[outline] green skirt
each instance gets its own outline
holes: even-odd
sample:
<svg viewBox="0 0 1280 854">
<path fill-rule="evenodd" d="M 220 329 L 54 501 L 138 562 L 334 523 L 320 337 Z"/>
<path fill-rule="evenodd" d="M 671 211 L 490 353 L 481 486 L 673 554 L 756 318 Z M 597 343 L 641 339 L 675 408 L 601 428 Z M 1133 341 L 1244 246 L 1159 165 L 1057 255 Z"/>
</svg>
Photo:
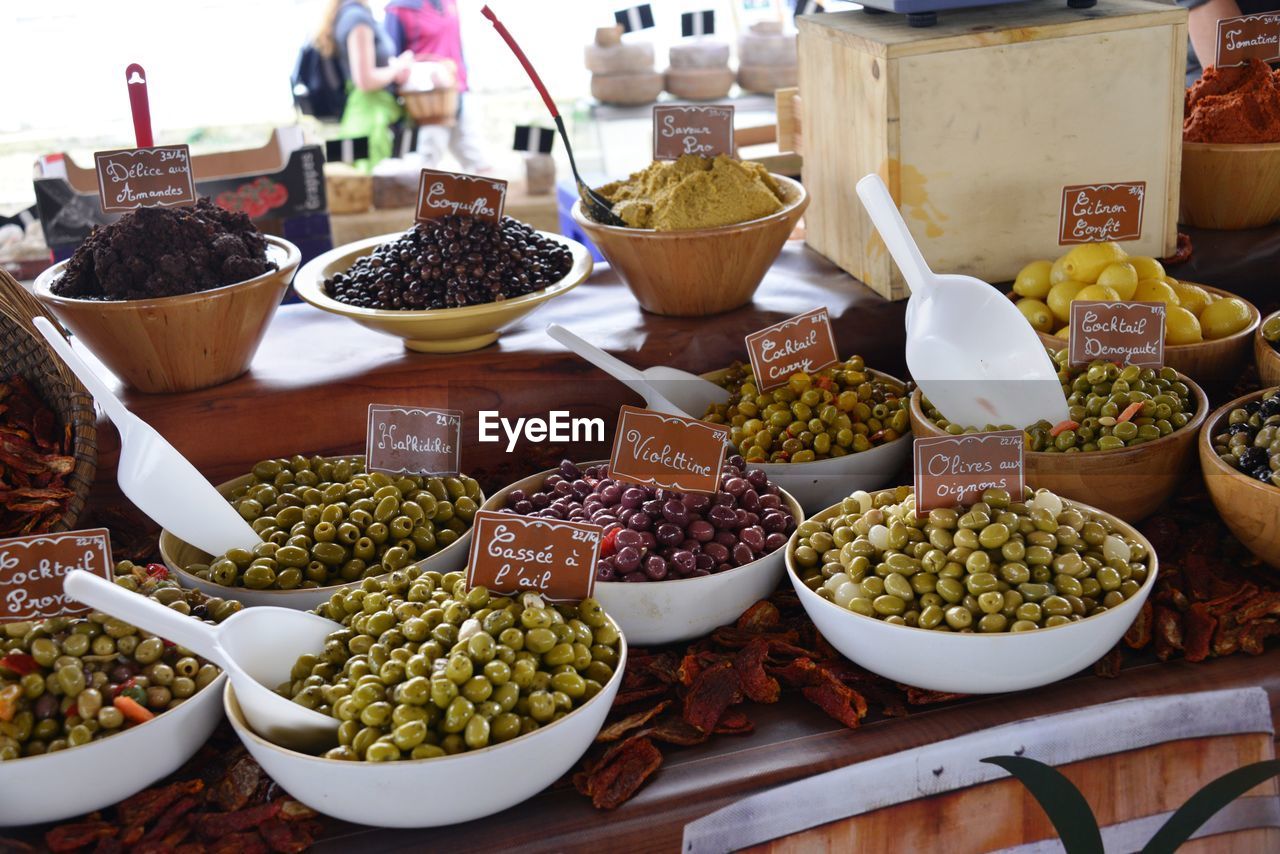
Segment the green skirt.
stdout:
<svg viewBox="0 0 1280 854">
<path fill-rule="evenodd" d="M 356 138 L 367 136 L 369 140 L 369 159 L 354 162 L 355 167 L 367 173 L 379 162 L 392 156 L 392 140 L 390 127 L 402 117 L 402 110 L 395 96 L 385 89 L 371 92 L 358 89 L 348 83 L 348 95 L 340 126 L 340 132 L 343 138 Z"/>
</svg>

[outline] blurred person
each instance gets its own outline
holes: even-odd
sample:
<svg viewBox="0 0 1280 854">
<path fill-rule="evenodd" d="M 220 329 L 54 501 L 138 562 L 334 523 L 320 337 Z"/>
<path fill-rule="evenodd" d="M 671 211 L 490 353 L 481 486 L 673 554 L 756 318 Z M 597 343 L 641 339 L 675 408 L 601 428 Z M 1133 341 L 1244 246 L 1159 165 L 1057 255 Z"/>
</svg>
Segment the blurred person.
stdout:
<svg viewBox="0 0 1280 854">
<path fill-rule="evenodd" d="M 402 118 L 402 111 L 392 87 L 401 84 L 408 78 L 413 61 L 413 54 L 407 50 L 397 54 L 394 43 L 374 17 L 366 0 L 329 0 L 314 40 L 317 49 L 327 57 L 337 57 L 347 83 L 347 98 L 340 125 L 342 137 L 369 137 L 369 159 L 356 164 L 366 170 L 392 154 L 391 126 Z"/>
<path fill-rule="evenodd" d="M 1187 64 L 1187 86 L 1191 85 L 1201 76 L 1203 69 L 1212 65 L 1216 56 L 1218 37 L 1217 22 L 1222 19 L 1280 10 L 1280 0 L 1176 0 L 1179 4 L 1189 9 L 1188 22 L 1189 46 Z"/>
<path fill-rule="evenodd" d="M 482 174 L 491 170 L 476 124 L 474 103 L 468 95 L 466 64 L 463 56 L 459 17 L 456 0 L 390 0 L 386 8 L 385 24 L 395 50 L 411 53 L 415 60 L 441 63 L 452 71 L 453 83 L 459 94 L 459 106 L 455 124 L 430 130 L 420 135 L 424 146 L 419 150 L 432 166 L 440 160 L 444 143 L 466 172 Z"/>
</svg>

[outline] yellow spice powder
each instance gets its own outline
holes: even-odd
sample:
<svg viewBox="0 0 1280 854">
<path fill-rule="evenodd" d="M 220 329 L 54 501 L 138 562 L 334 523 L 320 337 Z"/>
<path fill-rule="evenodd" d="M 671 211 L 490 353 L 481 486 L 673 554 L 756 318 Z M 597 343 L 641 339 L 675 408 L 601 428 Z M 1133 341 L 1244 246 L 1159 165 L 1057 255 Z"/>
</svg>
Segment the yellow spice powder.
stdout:
<svg viewBox="0 0 1280 854">
<path fill-rule="evenodd" d="M 630 227 L 674 231 L 731 225 L 771 215 L 783 208 L 783 190 L 761 164 L 749 161 L 739 161 L 722 154 L 712 159 L 685 154 L 676 161 L 657 161 L 623 181 L 614 182 L 600 188 L 599 193 L 613 203 L 613 212 Z"/>
</svg>

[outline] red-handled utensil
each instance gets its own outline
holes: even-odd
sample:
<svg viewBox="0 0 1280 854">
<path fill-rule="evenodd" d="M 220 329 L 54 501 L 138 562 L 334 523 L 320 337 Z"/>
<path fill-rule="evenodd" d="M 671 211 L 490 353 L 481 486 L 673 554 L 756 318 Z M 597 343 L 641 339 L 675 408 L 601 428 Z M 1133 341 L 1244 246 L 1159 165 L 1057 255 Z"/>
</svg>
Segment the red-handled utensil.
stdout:
<svg viewBox="0 0 1280 854">
<path fill-rule="evenodd" d="M 148 148 L 154 145 L 152 132 L 145 69 L 139 64 L 133 63 L 126 67 L 126 77 L 135 134 L 136 147 Z"/>
<path fill-rule="evenodd" d="M 626 226 L 625 222 L 613 213 L 609 201 L 591 189 L 583 180 L 578 171 L 570 142 L 562 119 L 554 102 L 549 95 L 538 74 L 512 36 L 487 5 L 481 9 L 483 15 L 489 20 L 521 64 L 549 110 L 565 146 L 581 199 L 593 219 L 603 224 L 614 226 Z"/>
</svg>

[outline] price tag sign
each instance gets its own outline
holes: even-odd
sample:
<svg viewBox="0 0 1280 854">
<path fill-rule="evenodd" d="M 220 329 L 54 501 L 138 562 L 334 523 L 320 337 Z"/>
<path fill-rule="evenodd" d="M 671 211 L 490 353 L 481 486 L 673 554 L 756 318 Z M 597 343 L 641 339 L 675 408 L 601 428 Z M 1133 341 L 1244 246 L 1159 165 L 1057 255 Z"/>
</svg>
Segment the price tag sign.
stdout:
<svg viewBox="0 0 1280 854">
<path fill-rule="evenodd" d="M 1072 366 L 1086 365 L 1096 359 L 1102 359 L 1124 365 L 1158 368 L 1163 367 L 1166 306 L 1161 302 L 1118 302 L 1079 301 L 1071 303 L 1069 327 L 1069 359 Z"/>
<path fill-rule="evenodd" d="M 579 601 L 592 595 L 604 529 L 600 526 L 573 521 L 528 517 L 502 512 L 480 511 L 475 514 L 467 574 L 468 587 L 483 586 L 492 592 L 505 593 L 535 592 L 552 601 L 562 602 Z"/>
<path fill-rule="evenodd" d="M 610 476 L 619 481 L 683 492 L 712 493 L 718 491 L 725 444 L 729 438 L 729 429 L 725 426 L 623 405 L 620 411 L 609 467 Z"/>
<path fill-rule="evenodd" d="M 110 551 L 109 532 L 104 528 L 49 534 L 31 535 L 0 540 L 0 623 L 19 622 L 89 613 L 93 608 L 68 598 L 63 591 L 63 579 L 69 572 L 83 570 L 109 580 L 114 579 Z"/>
<path fill-rule="evenodd" d="M 929 510 L 960 505 L 967 506 L 977 502 L 986 488 L 1007 489 L 1012 496 L 1020 497 L 1025 487 L 1024 474 L 1024 437 L 1022 431 L 1008 430 L 957 436 L 919 438 L 914 440 L 914 486 L 917 516 L 923 518 Z"/>
<path fill-rule="evenodd" d="M 785 384 L 790 376 L 795 372 L 813 373 L 838 362 L 839 358 L 827 308 L 819 308 L 771 326 L 747 336 L 745 340 L 757 388 L 762 391 Z"/>
<path fill-rule="evenodd" d="M 1135 240 L 1141 237 L 1146 181 L 1090 185 L 1076 185 L 1064 187 L 1061 207 L 1059 245 L 1066 245 L 1097 242 Z"/>
<path fill-rule="evenodd" d="M 422 169 L 415 218 L 420 223 L 451 216 L 465 215 L 498 224 L 503 214 L 507 185 L 505 181 L 464 174 L 426 169 Z"/>
<path fill-rule="evenodd" d="M 458 410 L 405 407 L 370 404 L 368 410 L 366 457 L 368 470 L 398 475 L 405 474 L 433 477 L 454 477 L 460 472 L 461 429 L 463 413 Z"/>
<path fill-rule="evenodd" d="M 1250 58 L 1272 63 L 1280 58 L 1280 12 L 1269 12 L 1221 19 L 1217 20 L 1217 43 L 1214 66 L 1225 67 L 1244 65 Z"/>
<path fill-rule="evenodd" d="M 124 212 L 146 206 L 181 206 L 195 204 L 196 198 L 188 145 L 127 149 L 95 153 L 95 158 L 100 202 L 103 212 Z"/>
<path fill-rule="evenodd" d="M 731 157 L 735 154 L 733 131 L 735 107 L 726 105 L 662 106 L 653 107 L 653 156 L 655 160 L 674 160 L 687 154 L 711 158 L 723 153 Z"/>
</svg>

